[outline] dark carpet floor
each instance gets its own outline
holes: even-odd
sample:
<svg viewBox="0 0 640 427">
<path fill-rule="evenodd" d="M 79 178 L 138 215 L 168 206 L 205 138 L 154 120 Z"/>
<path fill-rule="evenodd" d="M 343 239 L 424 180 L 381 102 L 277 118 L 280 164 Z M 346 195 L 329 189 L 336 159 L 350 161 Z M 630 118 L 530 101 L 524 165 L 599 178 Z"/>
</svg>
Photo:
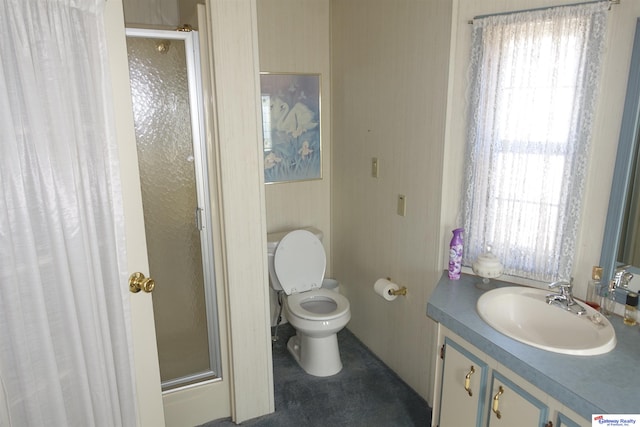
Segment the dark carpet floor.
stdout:
<svg viewBox="0 0 640 427">
<path fill-rule="evenodd" d="M 296 332 L 288 323 L 278 328 L 278 339 L 273 345 L 275 413 L 245 421 L 241 426 L 274 427 L 366 427 L 389 427 L 430 426 L 431 410 L 427 403 L 372 353 L 348 330 L 344 329 L 338 333 L 339 346 L 344 369 L 335 376 L 320 378 L 306 374 L 297 364 L 286 348 L 287 340 Z M 221 419 L 204 424 L 200 427 L 235 426 L 229 419 Z"/>
</svg>

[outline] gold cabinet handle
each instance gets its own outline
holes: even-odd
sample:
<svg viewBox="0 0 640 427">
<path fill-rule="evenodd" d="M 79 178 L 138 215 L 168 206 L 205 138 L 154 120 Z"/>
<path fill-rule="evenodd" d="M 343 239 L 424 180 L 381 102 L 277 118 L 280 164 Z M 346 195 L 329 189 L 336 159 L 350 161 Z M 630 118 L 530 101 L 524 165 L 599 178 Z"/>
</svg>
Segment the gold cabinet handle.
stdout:
<svg viewBox="0 0 640 427">
<path fill-rule="evenodd" d="M 464 388 L 467 392 L 470 397 L 472 396 L 472 392 L 470 388 L 471 376 L 471 375 L 475 373 L 475 369 L 473 365 L 472 365 L 469 372 L 467 373 L 465 377 Z"/>
<path fill-rule="evenodd" d="M 137 293 L 141 291 L 141 290 L 147 293 L 151 293 L 155 287 L 155 281 L 151 278 L 146 278 L 143 273 L 137 272 L 131 275 L 129 279 L 129 290 L 133 293 Z"/>
<path fill-rule="evenodd" d="M 499 420 L 501 418 L 501 414 L 498 408 L 499 406 L 499 398 L 504 392 L 503 386 L 499 386 L 498 392 L 493 398 L 492 410 L 496 415 Z"/>
</svg>

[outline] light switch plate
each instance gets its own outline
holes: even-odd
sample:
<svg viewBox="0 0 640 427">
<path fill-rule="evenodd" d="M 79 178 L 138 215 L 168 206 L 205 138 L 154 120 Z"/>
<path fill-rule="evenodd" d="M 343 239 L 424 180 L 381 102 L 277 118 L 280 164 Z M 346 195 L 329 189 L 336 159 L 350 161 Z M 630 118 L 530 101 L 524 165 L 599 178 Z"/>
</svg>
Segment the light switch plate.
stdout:
<svg viewBox="0 0 640 427">
<path fill-rule="evenodd" d="M 378 176 L 378 167 L 379 165 L 377 156 L 372 158 L 371 169 L 371 176 L 375 178 L 379 177 Z"/>
</svg>

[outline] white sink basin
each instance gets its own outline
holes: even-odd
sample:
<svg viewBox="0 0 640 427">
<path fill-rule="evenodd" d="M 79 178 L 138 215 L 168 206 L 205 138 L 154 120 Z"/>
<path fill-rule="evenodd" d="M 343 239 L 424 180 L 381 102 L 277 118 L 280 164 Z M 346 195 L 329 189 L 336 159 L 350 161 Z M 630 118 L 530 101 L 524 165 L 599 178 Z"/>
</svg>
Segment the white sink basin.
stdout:
<svg viewBox="0 0 640 427">
<path fill-rule="evenodd" d="M 607 353 L 616 347 L 615 331 L 608 319 L 586 304 L 579 302 L 588 312 L 584 315 L 579 316 L 552 305 L 547 304 L 545 298 L 551 292 L 539 289 L 515 286 L 494 289 L 481 296 L 477 303 L 477 310 L 481 318 L 496 330 L 516 340 L 538 348 L 554 352 L 573 355 L 595 355 Z"/>
</svg>

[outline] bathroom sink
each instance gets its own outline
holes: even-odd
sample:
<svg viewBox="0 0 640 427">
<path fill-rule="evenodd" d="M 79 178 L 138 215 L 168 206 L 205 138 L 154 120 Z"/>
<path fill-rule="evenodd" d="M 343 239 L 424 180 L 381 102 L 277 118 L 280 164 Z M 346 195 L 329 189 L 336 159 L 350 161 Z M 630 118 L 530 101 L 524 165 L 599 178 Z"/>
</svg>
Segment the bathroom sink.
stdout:
<svg viewBox="0 0 640 427">
<path fill-rule="evenodd" d="M 579 316 L 554 305 L 547 304 L 545 297 L 552 292 L 539 289 L 516 286 L 493 289 L 485 293 L 477 301 L 477 311 L 481 318 L 492 327 L 503 334 L 529 345 L 553 352 L 581 356 L 604 354 L 614 349 L 616 345 L 615 331 L 608 319 L 592 308 L 581 302 L 587 313 Z"/>
</svg>

